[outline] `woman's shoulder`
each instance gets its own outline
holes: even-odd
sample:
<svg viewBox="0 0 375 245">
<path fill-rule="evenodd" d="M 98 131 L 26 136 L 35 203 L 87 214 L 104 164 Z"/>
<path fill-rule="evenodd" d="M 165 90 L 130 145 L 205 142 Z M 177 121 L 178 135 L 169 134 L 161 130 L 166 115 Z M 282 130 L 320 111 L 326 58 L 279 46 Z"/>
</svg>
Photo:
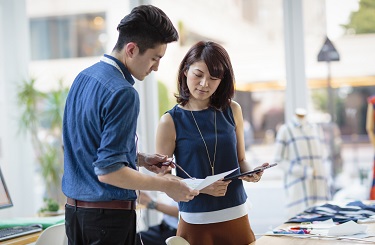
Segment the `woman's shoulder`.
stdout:
<svg viewBox="0 0 375 245">
<path fill-rule="evenodd" d="M 173 122 L 173 118 L 175 118 L 175 117 L 184 110 L 180 108 L 179 104 L 177 104 L 163 114 L 160 119 L 160 122 L 163 123 Z"/>
<path fill-rule="evenodd" d="M 159 122 L 159 126 L 157 126 L 161 129 L 170 129 L 175 127 L 174 122 L 172 116 L 169 112 L 167 112 L 161 116 Z"/>
<path fill-rule="evenodd" d="M 239 103 L 233 100 L 232 100 L 230 104 L 230 107 L 234 116 L 238 115 L 242 116 L 242 111 L 241 107 Z"/>
</svg>

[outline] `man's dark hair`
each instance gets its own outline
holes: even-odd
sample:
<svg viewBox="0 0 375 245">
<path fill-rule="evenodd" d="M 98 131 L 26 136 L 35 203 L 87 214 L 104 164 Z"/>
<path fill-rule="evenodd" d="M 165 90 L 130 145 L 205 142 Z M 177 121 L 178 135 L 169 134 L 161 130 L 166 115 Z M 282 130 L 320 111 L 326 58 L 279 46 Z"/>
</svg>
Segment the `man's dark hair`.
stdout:
<svg viewBox="0 0 375 245">
<path fill-rule="evenodd" d="M 151 5 L 141 5 L 134 8 L 131 12 L 123 18 L 117 28 L 119 32 L 119 36 L 116 44 L 113 50 L 120 51 L 128 42 L 133 42 L 137 43 L 141 55 L 148 49 L 153 48 L 157 45 L 170 43 L 178 40 L 178 33 L 168 16 L 160 9 Z"/>
</svg>

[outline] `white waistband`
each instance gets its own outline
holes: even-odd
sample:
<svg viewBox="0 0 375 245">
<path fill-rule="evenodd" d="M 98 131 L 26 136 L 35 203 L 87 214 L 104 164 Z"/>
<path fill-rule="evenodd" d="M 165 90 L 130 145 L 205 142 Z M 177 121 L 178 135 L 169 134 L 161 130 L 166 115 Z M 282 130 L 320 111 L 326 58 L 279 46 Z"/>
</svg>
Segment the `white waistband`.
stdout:
<svg viewBox="0 0 375 245">
<path fill-rule="evenodd" d="M 242 217 L 248 213 L 247 208 L 246 201 L 245 203 L 238 206 L 233 207 L 221 210 L 208 212 L 194 213 L 180 212 L 180 214 L 184 221 L 191 224 L 205 224 L 222 222 L 231 220 L 236 219 Z"/>
</svg>

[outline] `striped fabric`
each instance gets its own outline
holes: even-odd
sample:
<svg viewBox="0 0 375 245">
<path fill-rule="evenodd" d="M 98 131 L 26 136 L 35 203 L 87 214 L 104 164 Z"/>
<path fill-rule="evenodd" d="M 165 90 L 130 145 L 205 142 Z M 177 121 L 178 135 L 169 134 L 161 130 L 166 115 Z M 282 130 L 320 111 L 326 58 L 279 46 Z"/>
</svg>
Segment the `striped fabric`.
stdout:
<svg viewBox="0 0 375 245">
<path fill-rule="evenodd" d="M 372 200 L 375 200 L 375 158 L 374 156 L 373 167 L 373 175 L 372 184 L 370 188 L 370 198 L 368 199 Z M 368 102 L 372 104 L 374 109 L 374 115 L 373 119 L 375 122 L 375 96 L 372 96 L 368 98 Z"/>
<path fill-rule="evenodd" d="M 284 171 L 284 187 L 286 194 L 288 217 L 293 216 L 318 202 L 330 200 L 330 191 L 329 184 L 330 176 L 329 171 L 330 167 L 326 159 L 326 145 L 324 141 L 323 131 L 318 125 L 309 123 L 305 120 L 294 117 L 290 123 L 281 126 L 277 133 L 275 148 L 275 160 Z"/>
<path fill-rule="evenodd" d="M 339 205 L 332 203 L 328 203 L 321 205 L 308 208 L 304 212 L 297 215 L 288 220 L 286 223 L 297 223 L 306 222 L 323 221 L 331 219 L 336 223 L 336 222 L 341 224 L 353 220 L 351 221 L 357 222 L 361 220 L 366 220 L 375 215 L 375 204 L 365 204 L 361 201 L 353 201 L 343 205 L 344 204 Z"/>
</svg>

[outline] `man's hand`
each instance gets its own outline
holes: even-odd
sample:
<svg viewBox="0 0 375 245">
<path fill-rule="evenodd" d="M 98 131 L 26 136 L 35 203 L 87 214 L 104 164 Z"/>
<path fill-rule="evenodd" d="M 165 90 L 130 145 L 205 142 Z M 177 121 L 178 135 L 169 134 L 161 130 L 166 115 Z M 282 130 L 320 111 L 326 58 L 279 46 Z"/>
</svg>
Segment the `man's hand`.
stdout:
<svg viewBox="0 0 375 245">
<path fill-rule="evenodd" d="M 172 158 L 168 158 L 168 156 L 159 154 L 138 153 L 138 165 L 144 167 L 148 170 L 155 173 L 164 173 L 168 172 L 173 168 L 175 167 L 172 161 Z"/>
<path fill-rule="evenodd" d="M 199 192 L 198 190 L 194 190 L 190 188 L 183 182 L 179 180 L 175 179 L 169 179 L 170 181 L 165 192 L 165 193 L 175 201 L 178 202 L 182 201 L 183 202 L 187 202 L 191 200 L 200 193 Z"/>
</svg>

